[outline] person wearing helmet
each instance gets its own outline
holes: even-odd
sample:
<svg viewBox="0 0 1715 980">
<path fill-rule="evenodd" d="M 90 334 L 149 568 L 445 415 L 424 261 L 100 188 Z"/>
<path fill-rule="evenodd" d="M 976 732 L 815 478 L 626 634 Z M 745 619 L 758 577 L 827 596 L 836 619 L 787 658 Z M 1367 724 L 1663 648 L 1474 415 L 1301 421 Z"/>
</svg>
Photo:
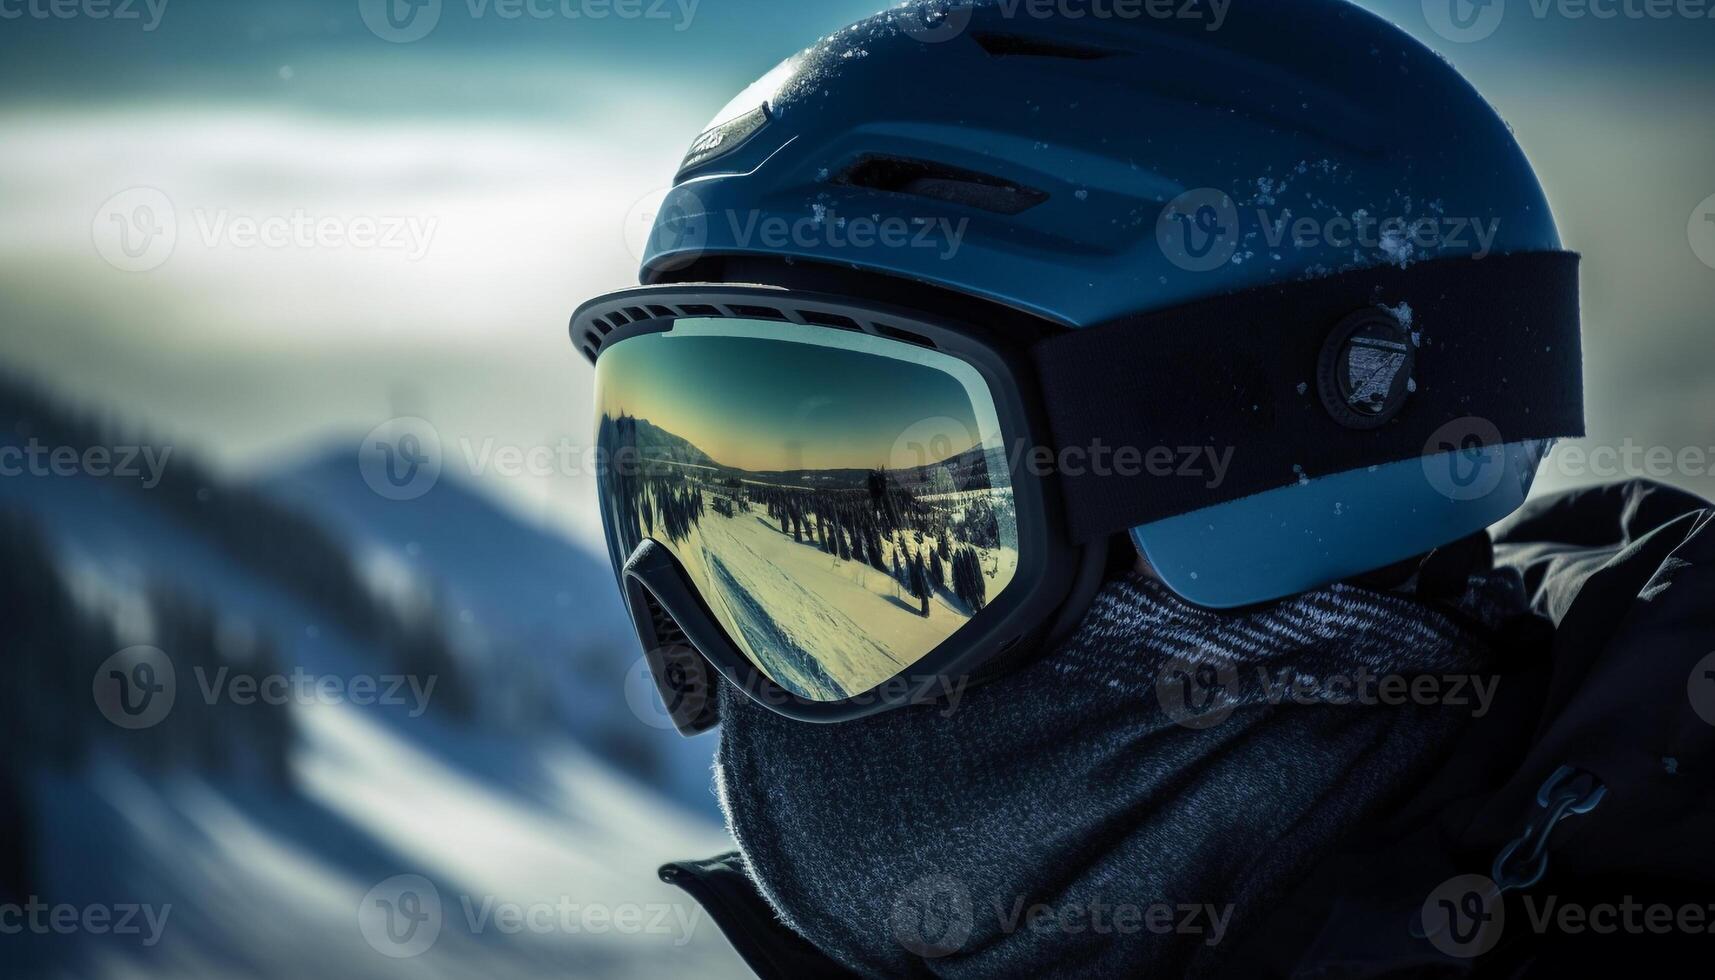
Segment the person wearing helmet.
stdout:
<svg viewBox="0 0 1715 980">
<path fill-rule="evenodd" d="M 572 341 L 595 366 L 601 508 L 612 560 L 665 706 L 686 735 L 720 727 L 717 786 L 738 852 L 662 869 L 706 906 L 762 976 L 1290 975 L 1339 963 L 1364 976 L 1410 967 L 1535 962 L 1580 946 L 1503 936 L 1500 911 L 1540 882 L 1568 826 L 1593 839 L 1639 822 L 1709 829 L 1685 784 L 1658 780 L 1661 758 L 1714 759 L 1697 725 L 1696 638 L 1677 632 L 1710 586 L 1705 504 L 1641 482 L 1523 505 L 1552 440 L 1583 435 L 1577 256 L 1564 250 L 1540 185 L 1504 123 L 1450 66 L 1395 27 L 1342 0 L 1222 6 L 1219 25 L 1188 8 L 1070 17 L 999 2 L 912 2 L 827 37 L 742 92 L 694 142 L 662 206 L 637 286 L 590 300 L 573 316 Z M 1634 850 L 1562 859 L 1578 879 L 1712 880 L 1707 865 Z M 1615 666 L 1643 644 L 1673 651 L 1646 673 Z M 1659 725 L 1632 718 L 1636 699 L 1654 699 Z"/>
</svg>

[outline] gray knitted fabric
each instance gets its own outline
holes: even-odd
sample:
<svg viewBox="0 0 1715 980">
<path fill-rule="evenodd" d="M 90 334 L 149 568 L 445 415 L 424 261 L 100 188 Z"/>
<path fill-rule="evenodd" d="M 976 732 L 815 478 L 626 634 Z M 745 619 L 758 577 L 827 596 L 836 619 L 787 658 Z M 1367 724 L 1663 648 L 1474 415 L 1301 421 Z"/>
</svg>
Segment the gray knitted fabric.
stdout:
<svg viewBox="0 0 1715 980">
<path fill-rule="evenodd" d="M 1355 825 L 1408 790 L 1462 725 L 1488 703 L 1473 677 L 1486 659 L 1479 626 L 1523 605 L 1517 579 L 1496 574 L 1474 579 L 1459 616 L 1407 597 L 1337 585 L 1256 611 L 1223 615 L 1190 607 L 1152 580 L 1131 577 L 1105 586 L 1076 635 L 1061 648 L 946 705 L 907 708 L 836 726 L 795 723 L 727 691 L 716 781 L 732 832 L 760 889 L 786 925 L 865 976 L 1176 976 L 1209 972 L 1293 879 Z"/>
</svg>

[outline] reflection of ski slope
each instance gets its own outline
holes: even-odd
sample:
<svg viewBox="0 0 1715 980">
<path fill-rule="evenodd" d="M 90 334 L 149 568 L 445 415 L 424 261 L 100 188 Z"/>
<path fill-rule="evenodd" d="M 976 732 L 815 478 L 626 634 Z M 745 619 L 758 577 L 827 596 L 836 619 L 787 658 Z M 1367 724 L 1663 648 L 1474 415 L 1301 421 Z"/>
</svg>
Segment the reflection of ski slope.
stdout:
<svg viewBox="0 0 1715 980">
<path fill-rule="evenodd" d="M 957 630 L 970 617 L 957 601 L 943 590 L 930 600 L 928 617 L 919 614 L 920 601 L 906 594 L 890 576 L 863 563 L 835 558 L 811 544 L 797 542 L 755 512 L 726 518 L 710 512 L 677 549 L 728 631 L 755 652 L 774 681 L 804 696 L 827 700 L 864 692 L 897 675 Z M 991 584 L 991 600 L 1016 567 L 1016 551 L 988 552 L 983 563 Z"/>
<path fill-rule="evenodd" d="M 714 588 L 713 593 L 720 600 L 725 617 L 733 622 L 747 647 L 761 657 L 769 675 L 780 680 L 793 690 L 835 701 L 848 692 L 794 639 L 794 632 L 803 635 L 804 629 L 790 630 L 774 619 L 758 599 L 755 579 L 741 580 L 718 555 L 709 555 L 709 560 Z M 825 610 L 815 609 L 818 618 L 829 619 Z"/>
</svg>

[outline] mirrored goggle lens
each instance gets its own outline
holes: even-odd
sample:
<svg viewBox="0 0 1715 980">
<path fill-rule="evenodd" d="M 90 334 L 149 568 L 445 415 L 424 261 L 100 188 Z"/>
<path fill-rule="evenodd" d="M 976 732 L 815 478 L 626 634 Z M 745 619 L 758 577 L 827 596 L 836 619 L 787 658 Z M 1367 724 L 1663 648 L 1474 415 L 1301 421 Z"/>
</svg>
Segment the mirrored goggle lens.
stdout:
<svg viewBox="0 0 1715 980">
<path fill-rule="evenodd" d="M 904 672 L 953 635 L 1008 586 L 1018 565 L 1017 518 L 997 411 L 985 384 L 974 368 L 944 353 L 859 333 L 762 321 L 680 318 L 669 331 L 631 336 L 604 349 L 596 368 L 597 443 L 602 455 L 602 512 L 616 568 L 647 538 L 669 548 L 737 648 L 770 680 L 807 700 L 835 701 L 865 693 Z"/>
</svg>

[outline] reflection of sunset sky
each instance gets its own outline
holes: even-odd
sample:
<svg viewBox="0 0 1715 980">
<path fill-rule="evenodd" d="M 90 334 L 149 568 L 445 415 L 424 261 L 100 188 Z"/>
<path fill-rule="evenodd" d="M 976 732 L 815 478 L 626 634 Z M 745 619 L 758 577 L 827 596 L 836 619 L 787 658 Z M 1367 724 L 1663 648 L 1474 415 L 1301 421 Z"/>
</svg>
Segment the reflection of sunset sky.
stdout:
<svg viewBox="0 0 1715 980">
<path fill-rule="evenodd" d="M 610 416 L 633 415 L 686 440 L 723 465 L 754 471 L 886 467 L 896 455 L 896 444 L 927 419 L 955 419 L 967 434 L 948 443 L 949 456 L 977 444 L 979 428 L 971 402 L 961 381 L 937 369 L 914 362 L 836 348 L 747 337 L 719 337 L 654 334 L 630 338 L 602 354 L 599 396 L 602 411 Z M 955 426 L 941 423 L 934 430 L 942 436 Z"/>
</svg>

